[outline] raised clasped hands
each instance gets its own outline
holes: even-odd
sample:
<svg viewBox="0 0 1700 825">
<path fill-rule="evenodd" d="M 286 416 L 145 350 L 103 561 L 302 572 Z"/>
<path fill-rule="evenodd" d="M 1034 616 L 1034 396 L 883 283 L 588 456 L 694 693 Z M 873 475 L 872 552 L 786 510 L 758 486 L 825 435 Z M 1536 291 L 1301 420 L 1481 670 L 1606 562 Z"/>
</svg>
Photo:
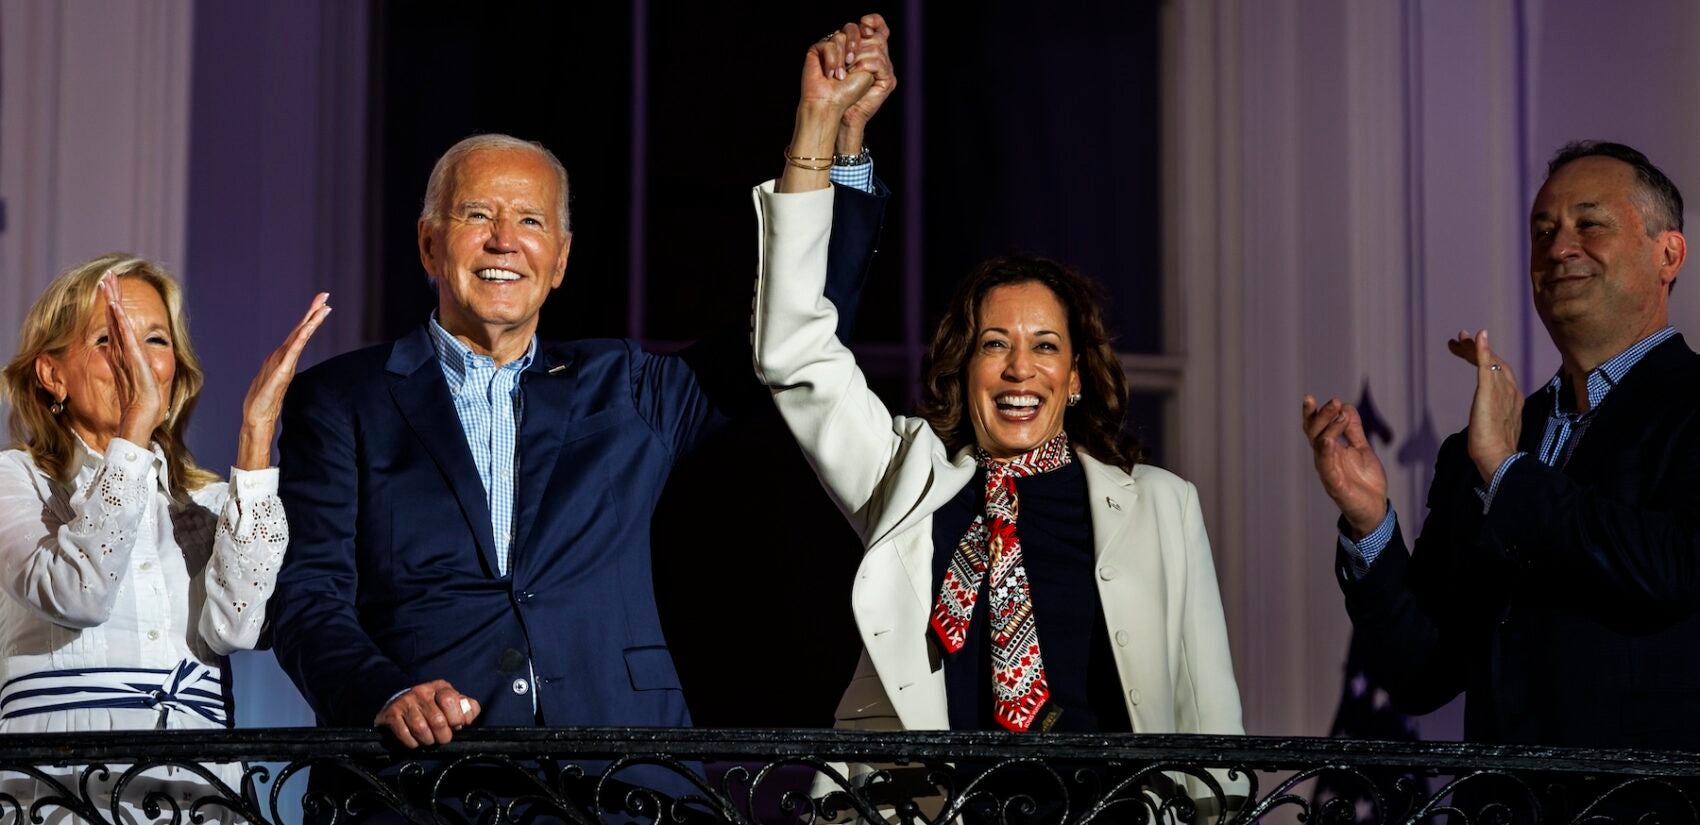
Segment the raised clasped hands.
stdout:
<svg viewBox="0 0 1700 825">
<path fill-rule="evenodd" d="M 852 155 L 862 150 L 864 129 L 896 88 L 897 79 L 889 51 L 890 30 L 881 14 L 866 14 L 858 21 L 846 24 L 830 39 L 841 47 L 843 65 L 855 67 L 851 71 L 865 71 L 871 75 L 871 82 L 859 98 L 846 108 L 841 118 L 837 141 L 838 152 Z M 823 68 L 832 62 L 833 56 L 822 56 Z"/>
<path fill-rule="evenodd" d="M 1320 405 L 1314 396 L 1305 394 L 1302 405 L 1303 429 L 1312 450 L 1315 467 L 1325 491 L 1339 508 L 1351 531 L 1351 538 L 1357 540 L 1371 532 L 1386 518 L 1388 485 L 1385 470 L 1366 437 L 1361 418 L 1355 407 L 1336 398 Z"/>
<path fill-rule="evenodd" d="M 873 116 L 896 86 L 888 46 L 890 31 L 881 15 L 870 14 L 824 37 L 810 47 L 803 66 L 800 106 L 806 109 L 824 109 L 835 113 L 831 123 L 835 139 L 839 126 L 861 130 Z"/>
<path fill-rule="evenodd" d="M 1510 365 L 1490 348 L 1486 328 L 1472 335 L 1462 330 L 1446 343 L 1450 352 L 1476 368 L 1476 383 L 1468 423 L 1467 453 L 1476 467 L 1484 485 L 1488 485 L 1502 463 L 1517 450 L 1524 398 Z"/>
<path fill-rule="evenodd" d="M 793 134 L 786 150 L 788 161 L 778 183 L 778 192 L 800 192 L 827 187 L 832 155 L 860 153 L 863 129 L 896 87 L 897 82 L 889 55 L 890 30 L 881 15 L 869 14 L 820 39 L 809 48 L 803 64 L 799 102 Z"/>
<path fill-rule="evenodd" d="M 309 340 L 333 309 L 327 304 L 329 293 L 320 293 L 315 296 L 306 313 L 282 344 L 268 356 L 250 385 L 243 403 L 243 422 L 239 437 L 237 467 L 246 470 L 262 469 L 270 465 L 271 445 L 287 388 L 295 374 L 299 358 Z"/>
</svg>

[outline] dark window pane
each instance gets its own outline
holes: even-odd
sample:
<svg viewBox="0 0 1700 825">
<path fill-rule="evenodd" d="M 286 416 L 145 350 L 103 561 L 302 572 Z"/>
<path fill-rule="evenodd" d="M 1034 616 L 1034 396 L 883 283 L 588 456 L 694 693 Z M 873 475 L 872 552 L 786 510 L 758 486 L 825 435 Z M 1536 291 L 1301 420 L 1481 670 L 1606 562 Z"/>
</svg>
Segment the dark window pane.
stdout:
<svg viewBox="0 0 1700 825">
<path fill-rule="evenodd" d="M 1164 444 L 1167 433 L 1166 422 L 1166 411 L 1173 396 L 1168 392 L 1136 390 L 1130 394 L 1128 426 L 1138 439 L 1144 454 L 1144 462 L 1158 466 L 1166 466 Z"/>
<path fill-rule="evenodd" d="M 937 318 L 956 283 L 979 260 L 998 254 L 1029 253 L 1063 260 L 1104 284 L 1111 300 L 1104 310 L 1119 350 L 1142 353 L 1162 351 L 1158 131 L 1159 57 L 1157 3 L 1057 5 L 1038 15 L 1014 0 L 993 0 L 969 16 L 947 3 L 927 6 L 925 70 L 925 228 L 928 318 Z"/>
</svg>

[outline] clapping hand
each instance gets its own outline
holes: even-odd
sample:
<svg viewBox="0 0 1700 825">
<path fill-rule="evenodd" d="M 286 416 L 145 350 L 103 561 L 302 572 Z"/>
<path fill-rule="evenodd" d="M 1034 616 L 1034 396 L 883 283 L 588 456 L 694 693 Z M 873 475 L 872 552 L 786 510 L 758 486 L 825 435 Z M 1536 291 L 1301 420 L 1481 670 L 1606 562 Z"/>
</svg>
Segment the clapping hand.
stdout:
<svg viewBox="0 0 1700 825">
<path fill-rule="evenodd" d="M 1477 382 L 1470 411 L 1467 444 L 1468 455 L 1476 467 L 1484 485 L 1490 483 L 1499 466 L 1517 450 L 1524 398 L 1511 367 L 1489 347 L 1487 330 L 1483 329 L 1473 335 L 1463 330 L 1447 342 L 1449 351 L 1475 368 Z"/>
<path fill-rule="evenodd" d="M 319 293 L 313 300 L 306 314 L 281 345 L 267 358 L 251 383 L 243 404 L 243 424 L 239 438 L 237 467 L 246 470 L 262 469 L 270 465 L 270 449 L 286 390 L 295 373 L 299 357 L 308 341 L 331 311 L 331 307 L 327 305 L 328 293 Z"/>
<path fill-rule="evenodd" d="M 1315 398 L 1307 393 L 1303 398 L 1302 415 L 1303 428 L 1313 452 L 1314 464 L 1325 491 L 1340 509 L 1356 540 L 1373 531 L 1386 518 L 1388 485 L 1384 468 L 1366 438 L 1359 412 L 1352 406 L 1334 398 L 1319 406 Z"/>
<path fill-rule="evenodd" d="M 113 378 L 114 393 L 119 403 L 120 417 L 118 436 L 138 445 L 145 446 L 151 443 L 153 433 L 169 416 L 169 386 L 161 387 L 155 374 L 149 365 L 137 331 L 123 306 L 122 295 L 116 275 L 108 270 L 99 283 L 100 291 L 107 301 L 108 345 L 104 350 Z"/>
</svg>

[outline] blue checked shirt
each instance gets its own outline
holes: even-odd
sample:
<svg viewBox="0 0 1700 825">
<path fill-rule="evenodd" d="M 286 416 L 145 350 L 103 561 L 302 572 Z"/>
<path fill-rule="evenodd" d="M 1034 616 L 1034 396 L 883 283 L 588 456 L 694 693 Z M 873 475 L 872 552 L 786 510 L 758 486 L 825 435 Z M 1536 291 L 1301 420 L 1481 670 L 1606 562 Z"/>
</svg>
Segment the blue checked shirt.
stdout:
<svg viewBox="0 0 1700 825">
<path fill-rule="evenodd" d="M 1642 339 L 1588 373 L 1586 381 L 1589 409 L 1583 413 L 1573 410 L 1570 393 L 1564 392 L 1561 372 L 1554 375 L 1545 386 L 1551 406 L 1537 459 L 1544 465 L 1560 469 L 1566 466 L 1577 444 L 1590 426 L 1599 407 L 1624 376 L 1651 350 L 1675 334 L 1675 328 L 1667 326 Z M 1391 540 L 1396 516 L 1390 505 L 1388 514 L 1376 529 L 1354 544 L 1342 531 L 1339 539 L 1341 547 L 1346 551 L 1351 572 L 1362 577 Z M 1516 452 L 1500 464 L 1486 489 L 1478 487 L 1476 491 L 1482 502 L 1484 514 L 1488 512 L 1504 476 L 1513 463 L 1526 456 L 1526 452 Z"/>
<path fill-rule="evenodd" d="M 514 508 L 514 483 L 521 375 L 535 357 L 538 339 L 534 336 L 524 356 L 498 368 L 491 357 L 479 355 L 446 331 L 433 316 L 429 324 L 430 335 L 477 469 L 486 492 L 499 571 L 503 576 L 509 572 Z"/>
<path fill-rule="evenodd" d="M 497 368 L 492 358 L 478 355 L 442 328 L 433 314 L 428 328 L 470 449 L 486 493 L 500 574 L 506 575 L 510 567 L 514 506 L 514 485 L 521 375 L 535 357 L 537 342 L 535 335 L 524 357 Z M 829 174 L 832 182 L 868 192 L 873 192 L 873 162 L 851 166 L 833 166 Z"/>
</svg>

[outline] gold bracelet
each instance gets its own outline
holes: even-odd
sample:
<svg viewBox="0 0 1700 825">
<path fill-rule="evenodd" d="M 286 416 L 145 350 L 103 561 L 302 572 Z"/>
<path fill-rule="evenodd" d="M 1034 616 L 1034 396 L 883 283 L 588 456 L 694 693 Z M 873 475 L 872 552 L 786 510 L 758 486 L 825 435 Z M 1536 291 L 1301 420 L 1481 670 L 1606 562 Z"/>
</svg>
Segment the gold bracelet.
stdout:
<svg viewBox="0 0 1700 825">
<path fill-rule="evenodd" d="M 788 145 L 782 154 L 788 164 L 809 171 L 830 171 L 833 158 L 829 157 L 816 157 L 796 156 L 790 155 L 790 148 Z M 820 165 L 810 165 L 804 162 L 812 162 Z"/>
</svg>

